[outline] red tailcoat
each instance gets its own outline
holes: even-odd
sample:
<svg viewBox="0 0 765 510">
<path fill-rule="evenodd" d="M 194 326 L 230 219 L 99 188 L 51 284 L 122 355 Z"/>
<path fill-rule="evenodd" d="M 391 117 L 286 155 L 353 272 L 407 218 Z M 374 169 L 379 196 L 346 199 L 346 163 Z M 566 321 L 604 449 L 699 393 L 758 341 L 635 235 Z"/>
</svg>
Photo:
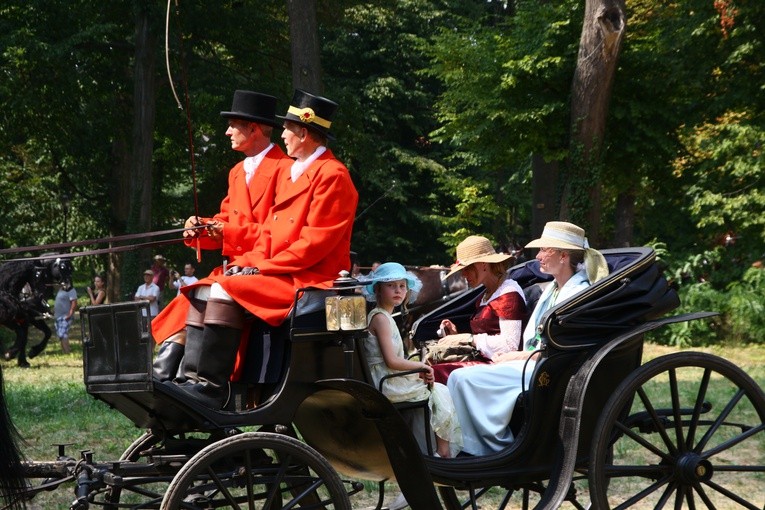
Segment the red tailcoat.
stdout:
<svg viewBox="0 0 765 510">
<path fill-rule="evenodd" d="M 230 170 L 228 178 L 228 195 L 221 201 L 220 212 L 212 218 L 224 223 L 222 242 L 214 241 L 204 233 L 199 239 L 201 248 L 208 250 L 222 250 L 222 254 L 232 259 L 253 250 L 271 206 L 273 205 L 277 180 L 275 176 L 284 170 L 288 174 L 293 159 L 288 158 L 279 146 L 274 145 L 261 162 L 250 181 L 249 186 L 246 182 L 243 161 L 238 163 Z M 189 304 L 188 298 L 183 293 L 172 300 L 152 322 L 152 332 L 155 340 L 158 344 L 184 328 Z M 199 280 L 198 284 L 210 285 L 213 281 L 210 277 Z M 189 247 L 195 247 L 196 239 L 190 239 L 185 242 Z M 216 268 L 210 276 L 221 273 L 223 268 Z"/>
<path fill-rule="evenodd" d="M 350 242 L 358 195 L 347 169 L 328 149 L 293 183 L 288 171 L 280 173 L 277 179 L 275 200 L 254 250 L 234 259 L 231 264 L 246 267 L 258 267 L 260 274 L 249 276 L 224 276 L 220 274 L 212 276 L 234 300 L 256 316 L 272 325 L 283 323 L 292 308 L 296 289 L 306 287 L 330 287 L 340 271 L 350 269 Z"/>
</svg>

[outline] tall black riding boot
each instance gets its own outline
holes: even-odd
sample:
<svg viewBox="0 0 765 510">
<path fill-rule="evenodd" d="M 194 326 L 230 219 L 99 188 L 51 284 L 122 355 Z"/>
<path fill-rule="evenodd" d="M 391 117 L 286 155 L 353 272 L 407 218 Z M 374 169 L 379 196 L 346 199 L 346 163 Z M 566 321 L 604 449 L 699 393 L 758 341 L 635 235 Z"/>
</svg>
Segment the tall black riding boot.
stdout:
<svg viewBox="0 0 765 510">
<path fill-rule="evenodd" d="M 196 369 L 200 358 L 199 347 L 201 344 L 202 332 L 204 325 L 204 316 L 206 309 L 207 301 L 191 298 L 186 320 L 185 337 L 185 349 L 180 353 L 180 357 L 175 366 L 176 372 L 168 371 L 169 379 L 178 384 L 184 384 L 187 380 L 187 374 L 186 364 L 190 366 L 188 372 L 192 375 L 196 373 Z M 192 383 L 198 382 L 193 378 Z"/>
<path fill-rule="evenodd" d="M 185 349 L 185 341 L 186 333 L 183 329 L 182 331 L 174 335 L 167 339 L 160 345 L 159 350 L 153 364 L 153 377 L 161 381 L 173 380 L 177 375 Z"/>
<path fill-rule="evenodd" d="M 205 325 L 198 351 L 193 354 L 198 355 L 196 366 L 191 366 L 186 359 L 183 366 L 188 381 L 179 388 L 203 402 L 206 406 L 216 409 L 224 408 L 229 396 L 229 378 L 235 362 L 243 326 L 244 310 L 235 302 L 218 300 L 211 298 L 208 302 L 205 314 Z M 187 346 L 187 357 L 191 346 L 190 342 Z M 195 384 L 188 384 L 192 381 L 199 381 Z"/>
</svg>

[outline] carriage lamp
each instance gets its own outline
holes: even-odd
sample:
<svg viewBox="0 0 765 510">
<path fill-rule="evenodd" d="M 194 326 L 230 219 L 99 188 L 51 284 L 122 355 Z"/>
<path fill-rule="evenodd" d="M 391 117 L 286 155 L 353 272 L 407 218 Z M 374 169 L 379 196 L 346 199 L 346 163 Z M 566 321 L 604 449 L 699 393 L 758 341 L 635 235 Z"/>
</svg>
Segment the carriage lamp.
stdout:
<svg viewBox="0 0 765 510">
<path fill-rule="evenodd" d="M 330 331 L 358 331 L 366 328 L 366 301 L 364 297 L 355 293 L 359 282 L 354 278 L 350 277 L 348 271 L 342 271 L 333 286 L 340 294 L 325 299 L 326 328 Z"/>
<path fill-rule="evenodd" d="M 325 303 L 326 320 L 327 330 L 332 331 L 354 331 L 366 329 L 366 301 L 363 296 L 351 295 L 340 295 L 326 298 Z"/>
</svg>

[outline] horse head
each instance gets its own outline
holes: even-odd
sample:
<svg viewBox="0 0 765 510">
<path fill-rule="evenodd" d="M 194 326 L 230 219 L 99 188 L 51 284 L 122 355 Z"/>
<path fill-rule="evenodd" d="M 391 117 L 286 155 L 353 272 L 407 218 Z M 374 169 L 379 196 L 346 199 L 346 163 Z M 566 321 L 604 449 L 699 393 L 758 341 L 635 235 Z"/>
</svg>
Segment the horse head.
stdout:
<svg viewBox="0 0 765 510">
<path fill-rule="evenodd" d="M 59 285 L 70 286 L 72 282 L 73 266 L 69 259 L 58 257 L 53 257 L 40 260 L 35 266 L 34 280 L 31 284 L 35 292 L 40 293 L 47 297 L 53 297 L 52 287 Z"/>
</svg>

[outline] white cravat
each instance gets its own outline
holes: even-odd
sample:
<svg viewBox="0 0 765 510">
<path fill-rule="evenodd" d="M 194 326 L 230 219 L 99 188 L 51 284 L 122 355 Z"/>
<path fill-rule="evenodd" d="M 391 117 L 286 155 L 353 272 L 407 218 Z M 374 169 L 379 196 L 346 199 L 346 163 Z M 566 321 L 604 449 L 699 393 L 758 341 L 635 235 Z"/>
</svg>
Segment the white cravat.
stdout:
<svg viewBox="0 0 765 510">
<path fill-rule="evenodd" d="M 312 155 L 302 162 L 297 160 L 294 162 L 291 168 L 291 178 L 292 182 L 296 182 L 296 181 L 305 171 L 308 167 L 312 163 L 325 152 L 327 148 L 325 146 L 321 146 L 316 149 Z"/>
<path fill-rule="evenodd" d="M 244 168 L 246 180 L 246 184 L 248 185 L 257 168 L 263 160 L 268 151 L 275 145 L 272 143 L 262 151 L 256 155 L 245 158 L 244 163 Z"/>
</svg>

